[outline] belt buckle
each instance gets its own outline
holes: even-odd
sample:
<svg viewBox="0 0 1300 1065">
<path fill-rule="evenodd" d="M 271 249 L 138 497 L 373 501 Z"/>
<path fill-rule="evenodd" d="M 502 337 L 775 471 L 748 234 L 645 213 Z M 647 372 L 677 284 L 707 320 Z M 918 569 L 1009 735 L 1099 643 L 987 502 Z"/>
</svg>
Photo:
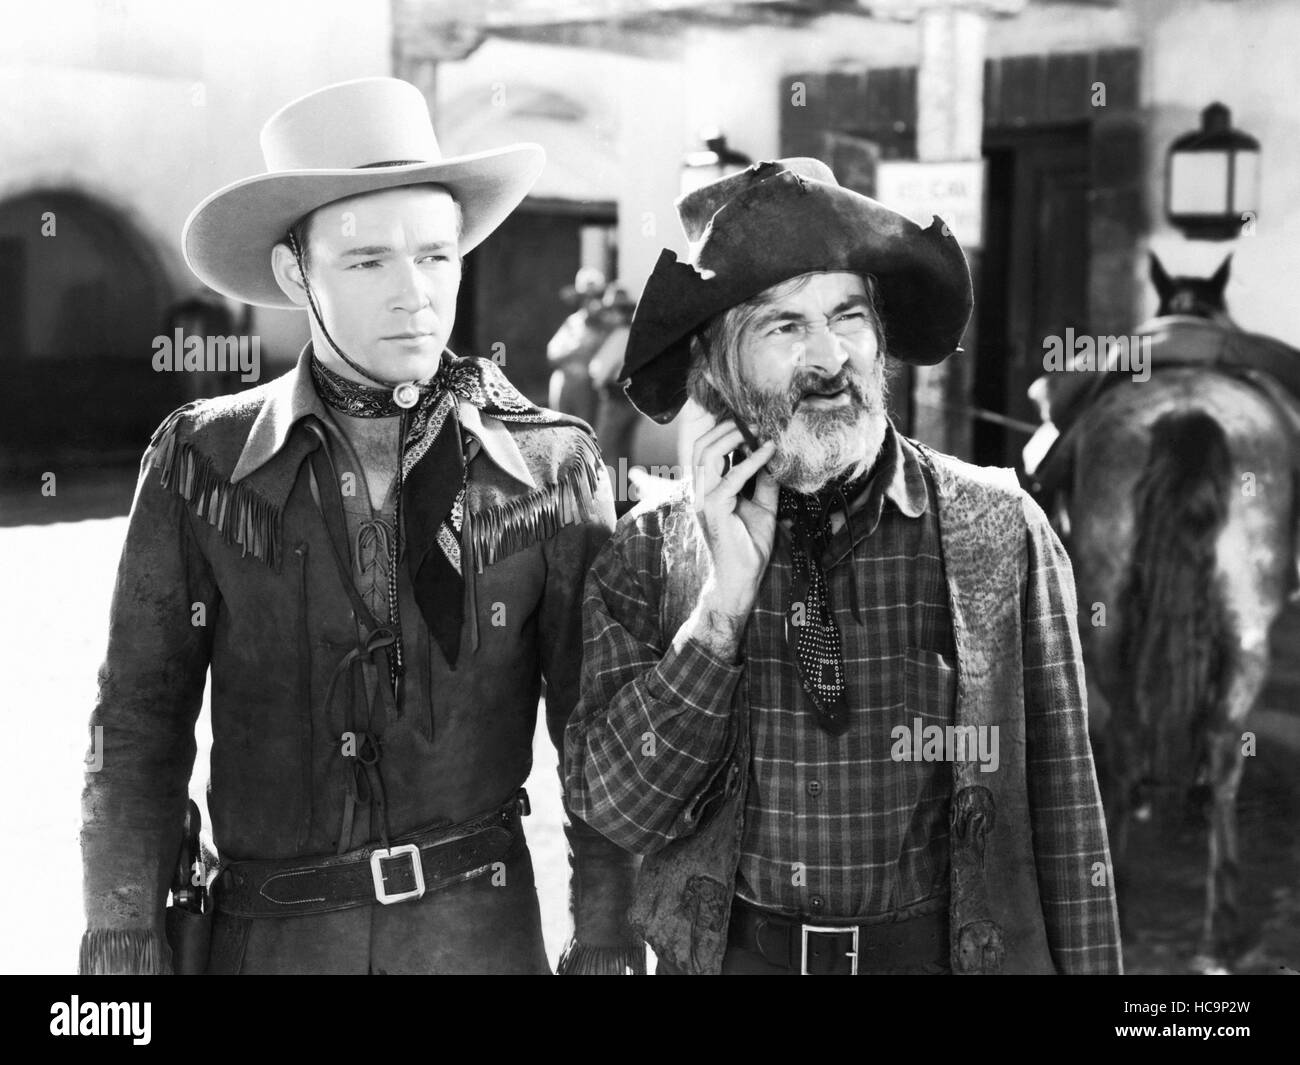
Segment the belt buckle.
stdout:
<svg viewBox="0 0 1300 1065">
<path fill-rule="evenodd" d="M 808 971 L 808 945 L 810 933 L 815 934 L 824 934 L 843 935 L 850 932 L 852 936 L 852 949 L 844 955 L 851 960 L 851 968 L 850 975 L 858 975 L 859 951 L 859 926 L 843 927 L 820 926 L 801 924 L 801 956 L 800 975 L 811 975 Z"/>
<path fill-rule="evenodd" d="M 422 897 L 425 892 L 425 886 L 419 849 L 414 843 L 377 849 L 369 856 L 376 898 L 379 903 L 387 905 Z M 399 856 L 406 856 L 410 858 L 415 884 L 414 889 L 390 894 L 386 889 L 381 861 Z"/>
</svg>

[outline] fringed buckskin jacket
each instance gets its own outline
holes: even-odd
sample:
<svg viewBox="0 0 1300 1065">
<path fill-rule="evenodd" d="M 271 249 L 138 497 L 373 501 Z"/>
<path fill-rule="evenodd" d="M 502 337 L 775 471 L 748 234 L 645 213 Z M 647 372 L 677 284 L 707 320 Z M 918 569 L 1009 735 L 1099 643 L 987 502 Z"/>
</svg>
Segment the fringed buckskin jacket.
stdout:
<svg viewBox="0 0 1300 1065">
<path fill-rule="evenodd" d="M 950 968 L 954 974 L 1123 971 L 1106 829 L 1087 735 L 1085 687 L 1070 563 L 1042 511 L 1020 488 L 1012 471 L 975 467 L 900 437 L 920 458 L 934 484 L 943 561 L 956 648 L 955 725 L 998 728 L 1002 758 L 995 772 L 982 772 L 975 761 L 953 761 L 949 823 Z M 642 506 L 625 516 L 588 579 L 587 640 L 582 697 L 568 724 L 565 761 L 570 803 L 596 828 L 644 855 L 630 918 L 657 955 L 680 973 L 715 974 L 721 972 L 742 844 L 750 771 L 751 732 L 744 662 L 771 655 L 774 635 L 751 621 L 742 640 L 742 664 L 728 704 L 731 718 L 724 758 L 703 772 L 704 784 L 651 835 L 620 813 L 611 800 L 613 771 L 593 752 L 635 748 L 640 738 L 610 736 L 605 716 L 615 700 L 638 697 L 674 711 L 670 662 L 691 653 L 675 635 L 694 609 L 711 564 L 687 489 L 665 502 Z M 641 661 L 664 657 L 648 674 L 601 654 L 613 626 L 622 641 L 654 633 Z M 617 571 L 640 586 L 640 597 L 607 602 L 599 579 Z M 629 578 L 622 545 L 633 536 L 655 545 Z M 1056 853 L 1046 853 L 1034 830 L 1051 822 Z M 638 764 L 642 788 L 652 788 L 651 757 Z M 1026 757 L 1032 744 L 1040 777 L 1030 782 Z M 653 616 L 629 616 L 644 604 Z"/>
<path fill-rule="evenodd" d="M 330 684 L 338 666 L 358 646 L 357 623 L 314 495 L 308 458 L 329 415 L 311 383 L 309 345 L 292 372 L 250 391 L 186 405 L 163 421 L 144 456 L 114 593 L 108 647 L 91 724 L 102 726 L 102 769 L 86 775 L 82 838 L 87 925 L 80 958 L 81 972 L 168 972 L 163 906 L 178 850 L 196 744 L 194 730 L 209 670 L 213 738 L 208 802 L 214 841 L 223 862 L 333 855 L 340 836 L 348 783 L 340 755 L 341 701 L 362 699 L 361 684 Z M 463 410 L 481 448 L 470 451 L 463 537 L 466 614 L 458 665 L 451 669 L 414 603 L 403 563 L 398 583 L 405 656 L 404 697 L 382 726 L 382 770 L 391 835 L 463 822 L 508 803 L 529 776 L 542 679 L 549 730 L 557 745 L 577 696 L 581 654 L 581 591 L 586 570 L 614 524 L 609 483 L 587 426 L 508 424 Z M 209 972 L 549 972 L 528 848 L 520 841 L 495 871 L 402 902 L 290 917 L 246 918 L 216 912 Z M 579 821 L 567 819 L 575 936 L 561 960 L 560 972 L 640 971 L 645 953 L 625 925 L 636 860 Z M 353 848 L 379 839 L 373 802 L 368 827 L 361 810 L 351 836 Z"/>
</svg>

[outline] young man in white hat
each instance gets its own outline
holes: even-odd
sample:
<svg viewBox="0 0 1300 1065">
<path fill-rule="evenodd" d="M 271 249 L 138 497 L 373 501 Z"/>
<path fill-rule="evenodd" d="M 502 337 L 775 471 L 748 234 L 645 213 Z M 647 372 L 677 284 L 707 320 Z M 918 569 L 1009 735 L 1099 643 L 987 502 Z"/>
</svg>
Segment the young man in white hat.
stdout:
<svg viewBox="0 0 1300 1065">
<path fill-rule="evenodd" d="M 612 525 L 612 501 L 589 427 L 529 403 L 491 362 L 447 352 L 464 254 L 488 236 L 526 195 L 544 164 L 540 147 L 522 144 L 462 158 L 441 157 L 422 94 L 408 83 L 379 77 L 332 86 L 288 104 L 261 133 L 268 172 L 231 184 L 204 200 L 189 218 L 182 240 L 190 267 L 214 290 L 251 304 L 306 309 L 313 337 L 290 374 L 242 394 L 188 404 L 163 421 L 145 454 L 114 596 L 109 644 L 92 725 L 103 726 L 102 769 L 86 777 L 83 837 L 87 923 L 81 955 L 82 972 L 168 972 L 163 903 L 177 856 L 194 753 L 194 724 L 210 669 L 213 740 L 209 804 L 219 869 L 207 972 L 548 972 L 531 865 L 521 826 L 541 681 L 552 737 L 558 742 L 578 689 L 582 577 Z M 567 826 L 572 852 L 575 931 L 560 971 L 637 971 L 642 955 L 623 923 L 633 875 L 632 858 L 575 820 Z"/>
<path fill-rule="evenodd" d="M 668 973 L 1120 972 L 1121 962 L 1107 839 L 1087 735 L 1084 685 L 1070 564 L 1044 516 L 1008 472 L 975 468 L 906 439 L 893 428 L 885 408 L 884 354 L 922 365 L 938 362 L 956 349 L 972 308 L 971 278 L 958 243 L 937 221 L 927 229 L 837 184 L 831 170 L 812 158 L 765 163 L 686 195 L 677 205 L 694 253 L 686 264 L 665 250 L 648 281 L 631 328 L 625 367 L 629 397 L 645 415 L 666 422 L 691 394 L 717 419 L 695 444 L 693 485 L 668 502 L 634 511 L 601 552 L 588 578 L 582 696 L 566 732 L 566 770 L 571 806 L 584 820 L 644 857 L 632 917 Z"/>
</svg>

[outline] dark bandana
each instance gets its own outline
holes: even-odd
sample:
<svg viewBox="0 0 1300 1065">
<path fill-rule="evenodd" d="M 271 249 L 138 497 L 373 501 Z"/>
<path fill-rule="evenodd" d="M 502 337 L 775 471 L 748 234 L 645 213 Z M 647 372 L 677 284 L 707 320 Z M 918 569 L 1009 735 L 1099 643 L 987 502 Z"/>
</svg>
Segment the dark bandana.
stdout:
<svg viewBox="0 0 1300 1065">
<path fill-rule="evenodd" d="M 458 401 L 467 401 L 488 416 L 504 421 L 546 425 L 567 424 L 553 413 L 539 409 L 513 387 L 496 364 L 486 359 L 458 357 L 447 351 L 435 376 L 418 386 L 419 398 L 407 409 L 396 403 L 393 390 L 362 384 L 338 375 L 313 356 L 310 367 L 319 396 L 332 408 L 356 417 L 402 417 L 398 502 L 398 543 L 392 546 L 396 558 L 403 550 L 420 612 L 453 668 L 457 662 L 464 611 L 464 580 L 460 561 L 467 474 L 457 410 Z M 396 565 L 391 565 L 389 594 L 390 621 L 397 621 Z M 395 672 L 403 670 L 398 639 Z"/>
<path fill-rule="evenodd" d="M 836 509 L 843 509 L 852 542 L 850 505 L 871 481 L 878 464 L 855 481 L 838 480 L 809 496 L 782 486 L 779 496 L 778 519 L 791 519 L 793 585 L 787 627 L 804 690 L 812 702 L 818 726 L 831 735 L 840 736 L 850 727 L 841 633 L 829 604 L 828 586 L 821 562 L 831 539 L 830 518 Z M 853 590 L 852 608 L 856 619 L 861 622 L 856 591 L 856 573 L 849 559 Z"/>
</svg>

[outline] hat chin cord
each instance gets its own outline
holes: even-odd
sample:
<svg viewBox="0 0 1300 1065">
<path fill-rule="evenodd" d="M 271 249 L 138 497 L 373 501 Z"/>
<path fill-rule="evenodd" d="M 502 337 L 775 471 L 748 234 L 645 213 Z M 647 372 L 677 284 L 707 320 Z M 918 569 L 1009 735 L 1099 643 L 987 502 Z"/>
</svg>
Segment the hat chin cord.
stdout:
<svg viewBox="0 0 1300 1065">
<path fill-rule="evenodd" d="M 312 291 L 301 249 L 294 234 L 289 232 L 288 243 L 298 265 L 311 312 L 322 334 L 336 354 L 351 368 L 363 377 L 384 389 L 391 389 L 393 400 L 400 408 L 409 409 L 418 402 L 422 389 L 418 382 L 411 380 L 394 385 L 375 376 L 347 355 L 336 342 L 326 327 Z"/>
</svg>

